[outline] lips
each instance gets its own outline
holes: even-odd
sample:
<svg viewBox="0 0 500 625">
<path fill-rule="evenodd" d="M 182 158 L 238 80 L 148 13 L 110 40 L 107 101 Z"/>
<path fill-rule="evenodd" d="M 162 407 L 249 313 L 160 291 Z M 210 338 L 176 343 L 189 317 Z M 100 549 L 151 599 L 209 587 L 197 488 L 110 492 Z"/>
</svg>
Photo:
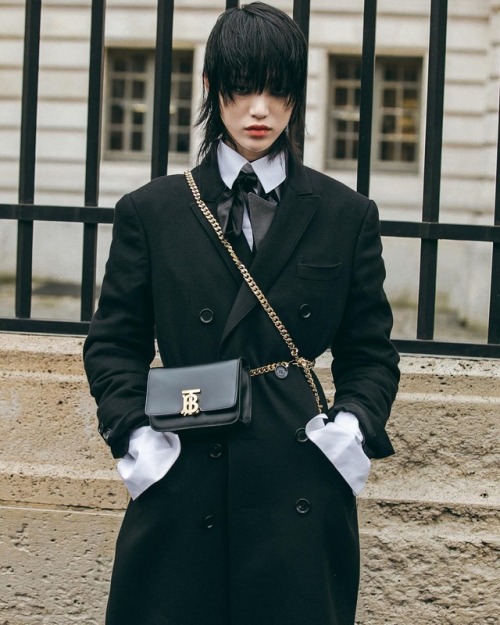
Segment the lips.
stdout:
<svg viewBox="0 0 500 625">
<path fill-rule="evenodd" d="M 250 136 L 255 137 L 265 137 L 271 132 L 271 128 L 265 125 L 255 125 L 257 124 L 246 127 L 245 130 Z"/>
</svg>

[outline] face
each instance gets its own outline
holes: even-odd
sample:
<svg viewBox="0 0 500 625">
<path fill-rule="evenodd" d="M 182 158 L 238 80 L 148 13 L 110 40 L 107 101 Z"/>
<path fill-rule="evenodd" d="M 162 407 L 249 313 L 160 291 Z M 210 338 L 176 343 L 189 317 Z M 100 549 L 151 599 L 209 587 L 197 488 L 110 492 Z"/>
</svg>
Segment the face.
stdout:
<svg viewBox="0 0 500 625">
<path fill-rule="evenodd" d="M 292 113 L 292 105 L 288 105 L 286 98 L 271 95 L 267 90 L 261 93 L 241 94 L 235 94 L 232 101 L 225 103 L 221 97 L 220 102 L 221 118 L 228 133 L 233 140 L 239 153 L 249 161 L 257 160 L 267 154 L 276 140 L 286 128 Z"/>
</svg>

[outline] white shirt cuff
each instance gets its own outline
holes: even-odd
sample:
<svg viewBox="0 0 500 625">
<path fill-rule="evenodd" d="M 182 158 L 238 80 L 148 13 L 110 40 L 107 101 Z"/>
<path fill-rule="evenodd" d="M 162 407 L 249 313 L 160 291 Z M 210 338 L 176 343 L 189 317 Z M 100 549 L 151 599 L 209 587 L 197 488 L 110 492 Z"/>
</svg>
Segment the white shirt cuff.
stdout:
<svg viewBox="0 0 500 625">
<path fill-rule="evenodd" d="M 179 456 L 181 447 L 179 438 L 176 434 L 153 431 L 149 426 L 143 426 L 133 431 L 130 437 L 128 453 L 117 463 L 117 470 L 132 498 L 135 499 L 149 487 L 165 476 Z"/>
<path fill-rule="evenodd" d="M 319 414 L 308 422 L 305 429 L 308 437 L 328 458 L 349 485 L 355 495 L 359 495 L 366 483 L 369 474 L 371 463 L 362 448 L 363 436 L 359 427 L 359 423 L 356 417 L 350 413 L 339 412 L 334 421 L 325 423 L 328 418 L 326 414 Z"/>
</svg>

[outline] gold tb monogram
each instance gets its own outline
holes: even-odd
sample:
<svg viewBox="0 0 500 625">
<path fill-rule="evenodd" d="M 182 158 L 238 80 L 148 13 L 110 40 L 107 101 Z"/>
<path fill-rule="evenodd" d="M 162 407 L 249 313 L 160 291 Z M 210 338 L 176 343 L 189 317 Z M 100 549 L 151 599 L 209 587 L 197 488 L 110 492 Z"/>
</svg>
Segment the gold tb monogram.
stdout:
<svg viewBox="0 0 500 625">
<path fill-rule="evenodd" d="M 190 389 L 186 390 L 182 390 L 183 406 L 180 414 L 184 416 L 189 416 L 194 415 L 200 412 L 199 401 L 197 394 L 201 392 L 200 389 Z"/>
</svg>

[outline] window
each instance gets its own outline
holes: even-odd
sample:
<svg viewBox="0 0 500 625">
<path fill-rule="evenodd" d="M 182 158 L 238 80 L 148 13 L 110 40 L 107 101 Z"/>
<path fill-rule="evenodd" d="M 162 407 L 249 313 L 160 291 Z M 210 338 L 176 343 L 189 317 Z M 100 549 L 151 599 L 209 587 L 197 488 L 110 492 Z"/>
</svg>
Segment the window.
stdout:
<svg viewBox="0 0 500 625">
<path fill-rule="evenodd" d="M 107 94 L 105 120 L 105 157 L 111 159 L 115 158 L 140 160 L 149 159 L 151 152 L 154 87 L 154 50 L 136 50 L 108 49 Z M 188 50 L 173 50 L 172 66 L 169 149 L 172 154 L 189 154 L 190 146 L 193 52 Z"/>
<path fill-rule="evenodd" d="M 420 137 L 421 59 L 413 58 L 395 58 L 385 57 L 376 59 L 374 90 L 374 108 L 372 150 L 372 159 L 374 168 L 383 169 L 416 171 L 418 164 Z M 361 59 L 357 57 L 332 57 L 330 64 L 330 78 L 328 144 L 327 160 L 329 166 L 345 165 L 354 167 L 358 154 L 358 144 L 360 89 Z"/>
</svg>

